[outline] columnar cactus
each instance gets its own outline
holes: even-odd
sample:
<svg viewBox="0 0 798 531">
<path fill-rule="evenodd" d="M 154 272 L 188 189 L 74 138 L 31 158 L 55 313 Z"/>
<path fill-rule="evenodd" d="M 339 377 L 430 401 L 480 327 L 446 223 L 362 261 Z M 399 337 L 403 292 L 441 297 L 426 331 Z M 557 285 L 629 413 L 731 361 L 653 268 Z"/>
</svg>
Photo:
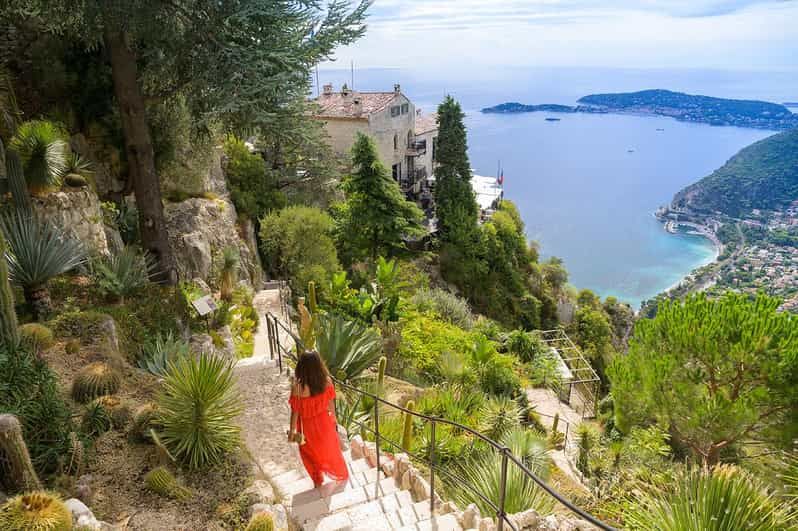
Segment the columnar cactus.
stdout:
<svg viewBox="0 0 798 531">
<path fill-rule="evenodd" d="M 384 356 L 380 356 L 378 363 L 378 377 L 377 381 L 378 385 L 378 390 L 382 392 L 384 382 L 385 372 L 387 364 L 387 358 Z"/>
<path fill-rule="evenodd" d="M 403 413 L 403 426 L 402 447 L 405 451 L 409 451 L 412 445 L 412 440 L 413 434 L 412 430 L 413 426 L 413 416 L 408 413 Z M 411 399 L 405 406 L 406 410 L 414 411 L 415 404 Z"/>
<path fill-rule="evenodd" d="M 77 402 L 85 403 L 100 396 L 113 394 L 118 391 L 121 381 L 120 375 L 111 367 L 107 364 L 102 362 L 96 362 L 90 364 L 82 369 L 76 376 L 72 388 L 72 396 Z"/>
<path fill-rule="evenodd" d="M 12 288 L 8 279 L 8 267 L 5 259 L 5 255 L 7 248 L 5 240 L 1 232 L 0 235 L 0 340 L 11 348 L 15 348 L 19 345 L 20 339 L 14 301 Z"/>
<path fill-rule="evenodd" d="M 0 414 L 0 457 L 9 470 L 3 482 L 14 491 L 26 491 L 40 488 L 39 479 L 33 467 L 22 433 L 21 425 L 16 416 L 9 414 Z M 0 529 L 4 529 L 0 524 Z"/>
<path fill-rule="evenodd" d="M 42 491 L 33 491 L 9 499 L 0 509 L 0 529 L 7 531 L 68 531 L 72 529 L 72 514 L 57 495 Z"/>
<path fill-rule="evenodd" d="M 146 474 L 144 480 L 148 489 L 164 497 L 176 499 L 184 499 L 191 496 L 191 491 L 179 483 L 172 473 L 163 467 L 157 467 Z"/>
<path fill-rule="evenodd" d="M 85 461 L 85 449 L 82 441 L 75 432 L 70 432 L 68 436 L 69 446 L 69 459 L 64 469 L 64 473 L 75 476 L 79 476 L 82 474 Z"/>
</svg>

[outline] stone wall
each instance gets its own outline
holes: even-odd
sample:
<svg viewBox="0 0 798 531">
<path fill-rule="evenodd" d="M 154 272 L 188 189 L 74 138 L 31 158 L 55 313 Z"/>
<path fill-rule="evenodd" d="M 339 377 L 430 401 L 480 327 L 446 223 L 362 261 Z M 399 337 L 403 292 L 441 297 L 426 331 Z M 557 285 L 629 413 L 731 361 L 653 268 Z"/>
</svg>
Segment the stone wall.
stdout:
<svg viewBox="0 0 798 531">
<path fill-rule="evenodd" d="M 114 230 L 105 227 L 98 197 L 96 193 L 89 186 L 80 188 L 65 188 L 61 191 L 50 193 L 40 197 L 32 197 L 33 208 L 40 216 L 66 231 L 70 235 L 82 241 L 90 252 L 105 255 L 109 255 L 109 242 L 105 231 L 110 231 L 112 239 L 118 237 Z"/>
</svg>

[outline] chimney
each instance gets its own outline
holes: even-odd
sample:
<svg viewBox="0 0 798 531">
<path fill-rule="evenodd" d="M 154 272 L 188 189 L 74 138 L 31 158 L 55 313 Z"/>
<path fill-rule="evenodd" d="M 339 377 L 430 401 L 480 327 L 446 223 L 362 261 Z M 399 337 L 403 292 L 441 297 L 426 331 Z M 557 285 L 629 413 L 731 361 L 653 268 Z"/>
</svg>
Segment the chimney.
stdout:
<svg viewBox="0 0 798 531">
<path fill-rule="evenodd" d="M 332 95 L 333 91 L 333 85 L 330 83 L 323 85 L 323 94 L 324 96 L 328 96 Z"/>
<path fill-rule="evenodd" d="M 401 89 L 400 84 L 396 83 L 398 84 L 394 84 L 394 92 L 396 93 L 400 93 L 401 91 Z"/>
<path fill-rule="evenodd" d="M 353 105 L 352 109 L 355 116 L 361 116 L 363 108 L 362 105 L 362 99 L 359 94 L 355 93 L 353 96 Z"/>
</svg>

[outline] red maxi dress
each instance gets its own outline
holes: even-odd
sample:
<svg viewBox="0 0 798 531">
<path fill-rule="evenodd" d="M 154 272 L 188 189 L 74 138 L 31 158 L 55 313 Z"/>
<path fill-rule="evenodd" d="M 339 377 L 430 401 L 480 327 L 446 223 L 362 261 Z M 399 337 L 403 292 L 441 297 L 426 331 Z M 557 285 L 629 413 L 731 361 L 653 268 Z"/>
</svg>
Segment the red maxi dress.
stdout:
<svg viewBox="0 0 798 531">
<path fill-rule="evenodd" d="M 329 384 L 322 393 L 314 396 L 303 397 L 292 394 L 289 399 L 290 408 L 298 414 L 297 425 L 297 431 L 303 433 L 305 438 L 305 444 L 299 445 L 300 455 L 304 465 L 315 485 L 321 485 L 324 473 L 338 481 L 346 480 L 348 476 L 348 470 L 340 448 L 335 419 L 328 410 L 328 403 L 335 398 L 335 391 L 333 385 Z"/>
</svg>

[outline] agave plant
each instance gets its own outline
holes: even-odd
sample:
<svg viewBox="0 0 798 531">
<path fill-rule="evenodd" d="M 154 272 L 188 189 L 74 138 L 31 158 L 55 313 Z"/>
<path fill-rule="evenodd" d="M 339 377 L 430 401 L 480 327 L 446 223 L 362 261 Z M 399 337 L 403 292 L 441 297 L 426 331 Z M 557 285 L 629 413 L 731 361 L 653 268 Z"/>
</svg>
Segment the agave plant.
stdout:
<svg viewBox="0 0 798 531">
<path fill-rule="evenodd" d="M 492 505 L 464 485 L 475 487 L 494 505 L 498 505 L 501 489 L 502 455 L 489 449 L 488 453 L 467 462 L 457 464 L 454 473 L 463 479 L 463 483 L 458 485 L 450 485 L 454 501 L 463 507 L 474 502 L 485 515 L 496 513 Z M 554 506 L 554 500 L 518 467 L 510 463 L 507 468 L 505 502 L 505 512 L 511 514 L 534 508 L 539 514 L 550 514 Z M 500 440 L 514 456 L 520 459 L 531 472 L 544 481 L 548 480 L 551 463 L 547 448 L 547 442 L 545 436 L 534 431 L 515 427 Z"/>
<path fill-rule="evenodd" d="M 170 331 L 164 335 L 159 333 L 155 338 L 149 341 L 143 346 L 138 363 L 139 367 L 157 376 L 162 377 L 166 375 L 170 362 L 175 362 L 189 355 L 189 345 Z"/>
<path fill-rule="evenodd" d="M 226 360 L 203 353 L 196 358 L 187 356 L 170 363 L 158 401 L 158 420 L 162 426 L 158 436 L 171 455 L 194 469 L 220 462 L 224 457 L 240 445 L 240 429 L 235 421 L 242 409 L 240 400 L 235 390 L 235 380 L 231 364 Z"/>
<path fill-rule="evenodd" d="M 729 465 L 720 465 L 712 469 L 694 469 L 679 475 L 675 481 L 661 487 L 656 487 L 649 484 L 642 485 L 631 493 L 630 508 L 624 515 L 626 527 L 636 530 L 667 531 L 734 531 L 743 529 L 757 531 L 773 531 L 794 529 L 795 516 L 788 513 L 784 504 L 769 491 L 762 482 L 740 469 Z"/>
<path fill-rule="evenodd" d="M 524 411 L 520 408 L 515 400 L 505 397 L 490 398 L 482 408 L 480 414 L 480 431 L 493 440 L 499 440 L 514 428 L 520 427 L 522 421 L 524 417 Z"/>
<path fill-rule="evenodd" d="M 45 120 L 32 120 L 21 124 L 9 144 L 9 149 L 13 150 L 18 153 L 22 161 L 24 172 L 30 191 L 35 194 L 59 187 L 67 168 L 69 149 L 65 139 L 67 135 L 61 126 L 53 122 Z"/>
<path fill-rule="evenodd" d="M 47 284 L 50 279 L 67 272 L 84 263 L 86 256 L 84 247 L 78 240 L 67 237 L 63 231 L 48 221 L 41 220 L 35 215 L 17 211 L 0 216 L 0 228 L 4 233 L 9 247 L 5 255 L 9 266 L 9 276 L 12 281 L 22 287 L 25 299 L 30 306 L 35 318 L 39 318 L 49 313 L 51 306 L 50 296 Z"/>
<path fill-rule="evenodd" d="M 148 284 L 150 274 L 154 268 L 154 261 L 146 252 L 142 253 L 136 247 L 126 246 L 123 250 L 109 257 L 102 257 L 92 261 L 92 268 L 96 283 L 101 292 L 117 301 L 124 302 L 125 298 L 134 294 Z"/>
<path fill-rule="evenodd" d="M 220 295 L 221 299 L 228 302 L 232 301 L 235 288 L 237 281 L 237 277 L 240 260 L 238 250 L 234 247 L 226 247 L 222 254 L 222 262 L 220 272 Z"/>
<path fill-rule="evenodd" d="M 353 379 L 359 376 L 368 368 L 374 365 L 382 354 L 382 341 L 378 332 L 359 323 L 347 320 L 336 314 L 319 315 L 315 341 L 317 350 L 327 365 L 331 373 L 335 375 L 342 374 L 347 379 Z"/>
</svg>

